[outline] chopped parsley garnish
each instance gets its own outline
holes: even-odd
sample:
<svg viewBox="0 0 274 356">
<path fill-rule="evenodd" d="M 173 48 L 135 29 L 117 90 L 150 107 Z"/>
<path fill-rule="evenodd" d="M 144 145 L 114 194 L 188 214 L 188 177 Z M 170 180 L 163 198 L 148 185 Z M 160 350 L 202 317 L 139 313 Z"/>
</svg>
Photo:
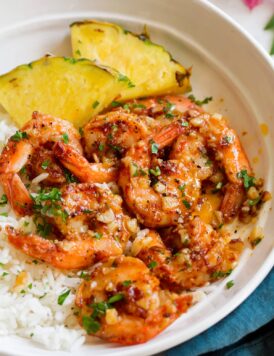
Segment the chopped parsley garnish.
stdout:
<svg viewBox="0 0 274 356">
<path fill-rule="evenodd" d="M 46 170 L 50 164 L 50 160 L 46 160 L 42 162 L 41 167 L 43 170 Z"/>
<path fill-rule="evenodd" d="M 31 195 L 32 198 L 34 202 L 33 208 L 35 212 L 42 215 L 43 216 L 60 216 L 64 222 L 66 220 L 69 214 L 57 203 L 61 201 L 61 191 L 57 188 L 55 187 L 50 190 L 43 190 L 42 188 L 41 192 L 36 195 Z"/>
<path fill-rule="evenodd" d="M 75 183 L 79 182 L 76 176 L 73 175 L 69 170 L 65 169 L 64 168 L 64 173 L 66 180 L 67 183 Z"/>
<path fill-rule="evenodd" d="M 141 168 L 139 168 L 139 167 L 136 163 L 132 163 L 133 170 L 132 171 L 132 175 L 133 177 L 142 176 L 146 176 L 146 172 Z"/>
<path fill-rule="evenodd" d="M 132 281 L 130 280 L 126 280 L 122 282 L 122 285 L 126 287 L 130 286 L 132 283 Z"/>
<path fill-rule="evenodd" d="M 100 102 L 96 100 L 92 105 L 93 110 L 94 109 L 97 108 L 100 103 L 98 103 Z"/>
<path fill-rule="evenodd" d="M 7 217 L 8 217 L 8 213 L 6 212 L 2 212 L 4 213 L 0 213 L 0 216 Z"/>
<path fill-rule="evenodd" d="M 119 145 L 108 144 L 108 145 L 111 149 L 115 151 L 120 152 L 122 151 L 122 147 L 118 146 Z"/>
<path fill-rule="evenodd" d="M 95 232 L 94 234 L 94 238 L 97 239 L 101 239 L 103 235 L 103 234 L 99 232 Z"/>
<path fill-rule="evenodd" d="M 16 132 L 12 137 L 11 135 L 11 140 L 14 141 L 18 142 L 19 141 L 23 139 L 27 139 L 28 138 L 28 134 L 26 132 L 16 131 Z"/>
<path fill-rule="evenodd" d="M 184 206 L 188 209 L 192 208 L 191 207 L 191 204 L 186 200 L 181 201 L 183 202 Z"/>
<path fill-rule="evenodd" d="M 84 131 L 82 127 L 79 128 L 79 133 L 81 137 L 83 137 Z"/>
<path fill-rule="evenodd" d="M 29 289 L 32 289 L 33 286 L 31 282 L 28 286 Z"/>
<path fill-rule="evenodd" d="M 75 51 L 75 55 L 76 53 L 77 55 L 81 56 L 81 53 L 79 49 Z"/>
<path fill-rule="evenodd" d="M 79 274 L 79 278 L 86 280 L 89 280 L 90 279 L 90 275 L 85 271 L 81 271 L 80 276 Z"/>
<path fill-rule="evenodd" d="M 145 109 L 147 107 L 143 104 L 139 103 L 134 103 L 133 102 L 132 107 L 135 108 Z"/>
<path fill-rule="evenodd" d="M 194 95 L 189 95 L 188 98 L 189 99 L 194 103 L 199 106 L 201 106 L 207 104 L 214 99 L 212 98 L 214 97 L 206 97 L 205 99 L 201 100 L 197 100 Z"/>
<path fill-rule="evenodd" d="M 6 194 L 3 194 L 1 197 L 0 202 L 0 206 L 6 205 L 8 202 L 8 200 Z"/>
<path fill-rule="evenodd" d="M 92 333 L 96 333 L 100 328 L 100 318 L 105 315 L 107 310 L 113 308 L 112 304 L 113 304 L 124 299 L 124 295 L 121 293 L 119 293 L 109 298 L 107 302 L 102 302 L 90 304 L 93 309 L 92 315 L 88 316 L 83 316 L 82 319 L 82 323 L 84 328 L 87 332 L 88 334 Z"/>
<path fill-rule="evenodd" d="M 223 142 L 226 144 L 228 144 L 232 143 L 233 139 L 233 137 L 229 136 L 224 136 L 223 138 Z"/>
<path fill-rule="evenodd" d="M 257 238 L 251 241 L 251 245 L 254 247 L 258 245 L 262 240 L 262 238 L 260 237 Z"/>
<path fill-rule="evenodd" d="M 63 305 L 63 304 L 70 293 L 70 290 L 69 289 L 63 293 L 60 295 L 59 295 L 58 299 L 58 303 L 59 305 Z"/>
<path fill-rule="evenodd" d="M 152 270 L 153 269 L 157 266 L 157 262 L 156 261 L 152 261 L 148 264 L 148 268 Z"/>
<path fill-rule="evenodd" d="M 150 140 L 151 148 L 151 152 L 152 154 L 156 154 L 158 153 L 159 145 L 152 140 Z"/>
<path fill-rule="evenodd" d="M 156 169 L 149 169 L 149 173 L 156 177 L 161 175 L 161 171 L 159 166 L 158 166 L 156 167 L 154 168 Z"/>
<path fill-rule="evenodd" d="M 122 106 L 122 103 L 117 101 L 112 101 L 111 106 L 113 107 L 117 107 Z"/>
<path fill-rule="evenodd" d="M 1 276 L 2 277 L 4 277 L 8 275 L 10 273 L 6 272 L 3 272 Z"/>
<path fill-rule="evenodd" d="M 115 303 L 123 299 L 124 299 L 124 295 L 121 293 L 117 293 L 119 294 L 116 294 L 113 296 L 109 298 L 108 303 L 109 304 Z"/>
<path fill-rule="evenodd" d="M 23 166 L 20 170 L 19 173 L 23 175 L 26 175 L 27 170 L 26 167 L 27 166 Z"/>
<path fill-rule="evenodd" d="M 227 289 L 229 289 L 233 287 L 234 286 L 234 282 L 232 279 L 230 282 L 229 280 L 226 284 Z"/>
<path fill-rule="evenodd" d="M 229 270 L 224 272 L 225 271 L 216 271 L 211 274 L 211 278 L 216 279 L 222 278 L 228 276 L 232 273 L 232 269 Z"/>
<path fill-rule="evenodd" d="M 127 103 L 123 105 L 123 109 L 126 110 L 130 110 L 130 105 Z"/>
<path fill-rule="evenodd" d="M 98 148 L 98 149 L 101 153 L 104 149 L 105 145 L 103 143 L 99 143 Z"/>
<path fill-rule="evenodd" d="M 93 318 L 94 317 L 88 316 L 83 316 L 82 319 L 82 323 L 83 327 L 86 331 L 89 334 L 98 332 L 100 328 L 100 323 Z"/>
<path fill-rule="evenodd" d="M 66 133 L 62 135 L 63 142 L 66 144 L 70 143 L 69 142 L 69 137 L 67 133 Z"/>
<path fill-rule="evenodd" d="M 118 77 L 118 81 L 125 82 L 126 82 L 129 88 L 135 87 L 135 86 L 130 80 L 127 76 L 120 73 L 119 73 Z"/>
<path fill-rule="evenodd" d="M 249 176 L 247 172 L 247 170 L 241 170 L 241 171 L 237 173 L 237 177 L 238 179 L 242 179 L 243 181 L 243 182 L 245 189 L 247 189 L 251 187 L 252 186 L 254 186 L 255 177 Z"/>
<path fill-rule="evenodd" d="M 92 213 L 92 210 L 88 209 L 83 209 L 82 211 L 84 214 L 88 214 Z"/>
<path fill-rule="evenodd" d="M 186 127 L 190 126 L 188 125 L 190 124 L 186 121 L 182 121 L 181 126 Z"/>
<path fill-rule="evenodd" d="M 78 62 L 79 61 L 75 58 L 67 57 L 63 57 L 64 59 L 64 61 L 71 63 L 69 64 L 74 64 Z"/>
<path fill-rule="evenodd" d="M 52 231 L 52 225 L 47 222 L 43 219 L 42 218 L 42 223 L 36 223 L 37 233 L 44 238 L 48 237 Z"/>
<path fill-rule="evenodd" d="M 256 199 L 252 199 L 254 200 L 249 199 L 248 201 L 248 205 L 250 206 L 254 206 L 258 204 L 261 198 L 259 197 Z"/>
<path fill-rule="evenodd" d="M 179 186 L 178 185 L 178 189 L 181 191 L 184 191 L 186 187 L 186 184 L 185 183 Z"/>
</svg>

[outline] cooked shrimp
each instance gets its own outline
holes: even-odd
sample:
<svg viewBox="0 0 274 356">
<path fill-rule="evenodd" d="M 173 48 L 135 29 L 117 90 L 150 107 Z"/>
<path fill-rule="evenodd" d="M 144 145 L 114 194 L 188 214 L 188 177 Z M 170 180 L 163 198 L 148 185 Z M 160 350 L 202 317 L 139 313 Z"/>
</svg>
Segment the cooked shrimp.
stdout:
<svg viewBox="0 0 274 356">
<path fill-rule="evenodd" d="M 137 100 L 127 103 L 131 112 L 150 116 L 160 120 L 167 118 L 172 119 L 178 117 L 179 115 L 188 113 L 191 119 L 189 120 L 191 127 L 195 128 L 202 135 L 206 141 L 206 146 L 214 152 L 215 158 L 219 162 L 220 168 L 224 169 L 228 182 L 225 188 L 225 193 L 221 208 L 223 214 L 226 222 L 236 216 L 243 201 L 245 191 L 243 186 L 243 182 L 239 176 L 241 172 L 246 171 L 248 176 L 252 176 L 252 172 L 249 162 L 235 130 L 229 127 L 225 119 L 219 115 L 210 115 L 204 112 L 202 108 L 198 106 L 190 100 L 180 95 L 170 95 L 158 98 L 152 98 Z"/>
<path fill-rule="evenodd" d="M 171 242 L 170 249 L 166 246 L 158 233 L 152 230 L 142 230 L 132 244 L 132 252 L 133 256 L 140 258 L 146 265 L 151 267 L 152 271 L 160 280 L 163 287 L 176 291 L 187 290 L 202 286 L 208 282 L 229 274 L 234 267 L 243 248 L 243 243 L 239 240 L 230 240 L 229 233 L 220 232 L 213 230 L 211 226 L 202 222 L 197 216 L 189 222 L 186 228 L 179 226 L 164 232 L 166 236 L 164 240 Z M 173 249 L 174 255 L 170 254 Z"/>
<path fill-rule="evenodd" d="M 129 345 L 143 343 L 156 336 L 177 318 L 188 309 L 191 304 L 192 298 L 189 294 L 180 296 L 160 289 L 158 279 L 153 276 L 143 262 L 138 259 L 130 257 L 120 256 L 121 257 L 111 258 L 105 262 L 96 266 L 91 273 L 89 281 L 84 281 L 79 287 L 76 298 L 76 304 L 80 309 L 80 323 L 86 330 L 90 334 L 106 340 L 124 345 Z"/>
<path fill-rule="evenodd" d="M 121 198 L 117 195 L 112 194 L 108 187 L 95 184 L 70 184 L 63 187 L 59 190 L 55 188 L 48 192 L 43 192 L 34 197 L 35 202 L 36 212 L 41 214 L 47 221 L 50 226 L 50 233 L 47 240 L 37 234 L 25 235 L 20 231 L 8 229 L 8 236 L 10 243 L 30 256 L 40 259 L 60 269 L 76 269 L 89 267 L 95 262 L 110 256 L 122 254 L 130 235 L 129 229 L 131 220 L 128 216 L 124 214 L 121 206 L 122 202 Z M 62 238 L 62 241 L 58 241 L 58 239 Z"/>
<path fill-rule="evenodd" d="M 80 154 L 72 147 L 66 144 L 61 142 L 57 142 L 54 147 L 54 152 L 55 156 L 59 159 L 63 166 L 67 168 L 70 172 L 82 182 L 87 182 L 106 183 L 116 181 L 118 173 L 116 168 L 110 164 L 106 163 L 89 163 L 85 157 Z"/>
<path fill-rule="evenodd" d="M 147 227 L 162 227 L 172 225 L 182 221 L 183 217 L 189 215 L 194 207 L 200 194 L 201 180 L 207 178 L 211 173 L 211 169 L 206 166 L 206 156 L 200 145 L 204 148 L 202 142 L 193 138 L 189 140 L 187 136 L 181 135 L 175 144 L 170 156 L 173 159 L 166 161 L 156 159 L 152 152 L 156 144 L 159 149 L 165 145 L 168 137 L 168 143 L 172 143 L 180 133 L 187 130 L 185 126 L 178 129 L 179 121 L 177 121 L 165 127 L 152 139 L 147 139 L 138 143 L 129 149 L 125 157 L 122 161 L 119 179 L 118 181 L 123 191 L 124 198 L 130 208 L 137 216 L 139 220 Z"/>
<path fill-rule="evenodd" d="M 0 179 L 6 194 L 14 210 L 19 214 L 29 214 L 30 210 L 31 200 L 27 191 L 19 176 L 20 171 L 26 166 L 28 173 L 33 177 L 42 173 L 47 173 L 46 181 L 51 184 L 56 183 L 65 182 L 64 174 L 61 168 L 57 165 L 51 149 L 54 142 L 65 139 L 81 154 L 82 150 L 80 143 L 80 137 L 76 129 L 67 121 L 38 113 L 34 111 L 33 118 L 23 128 L 10 138 L 3 150 L 0 157 Z M 45 165 L 41 164 L 44 160 Z"/>
<path fill-rule="evenodd" d="M 95 154 L 98 158 L 103 157 L 107 157 L 112 158 L 118 155 L 124 154 L 126 150 L 138 141 L 146 137 L 149 132 L 148 122 L 146 122 L 147 118 L 128 113 L 120 109 L 115 111 L 106 113 L 106 114 L 97 116 L 95 120 L 91 120 L 83 129 L 83 143 L 86 155 L 89 159 L 93 159 Z"/>
</svg>

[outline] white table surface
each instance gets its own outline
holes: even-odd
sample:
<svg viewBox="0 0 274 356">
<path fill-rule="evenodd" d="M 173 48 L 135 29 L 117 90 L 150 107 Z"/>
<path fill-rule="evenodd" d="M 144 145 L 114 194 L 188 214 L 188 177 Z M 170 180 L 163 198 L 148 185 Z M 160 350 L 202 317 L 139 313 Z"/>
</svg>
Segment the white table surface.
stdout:
<svg viewBox="0 0 274 356">
<path fill-rule="evenodd" d="M 274 35 L 273 31 L 264 31 L 264 27 L 274 12 L 274 0 L 263 0 L 262 4 L 259 5 L 251 10 L 244 4 L 242 0 L 207 0 L 217 6 L 229 15 L 257 40 L 260 45 L 269 53 Z"/>
</svg>

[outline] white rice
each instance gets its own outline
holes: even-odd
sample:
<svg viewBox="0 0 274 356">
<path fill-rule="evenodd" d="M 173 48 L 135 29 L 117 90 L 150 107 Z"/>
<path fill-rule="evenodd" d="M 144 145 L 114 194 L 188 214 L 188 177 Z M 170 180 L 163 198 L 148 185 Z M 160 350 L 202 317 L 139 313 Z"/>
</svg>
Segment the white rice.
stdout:
<svg viewBox="0 0 274 356">
<path fill-rule="evenodd" d="M 82 345 L 85 341 L 85 331 L 81 329 L 74 313 L 74 301 L 76 288 L 82 280 L 72 273 L 64 273 L 41 262 L 38 262 L 15 249 L 8 243 L 5 231 L 5 226 L 10 225 L 14 227 L 20 227 L 26 230 L 26 232 L 35 231 L 35 227 L 32 219 L 28 217 L 17 219 L 8 204 L 4 206 L 0 206 L 0 213 L 8 213 L 8 217 L 4 216 L 0 216 L 0 336 L 7 335 L 18 335 L 22 337 L 28 338 L 48 349 L 55 350 L 74 350 Z M 0 123 L 0 152 L 6 141 L 17 129 L 9 122 L 8 118 L 1 114 Z M 69 288 L 70 292 L 63 305 L 58 305 L 58 296 L 68 290 Z M 20 277 L 22 277 L 22 283 L 17 284 Z M 0 188 L 0 198 L 3 193 L 1 186 Z"/>
</svg>

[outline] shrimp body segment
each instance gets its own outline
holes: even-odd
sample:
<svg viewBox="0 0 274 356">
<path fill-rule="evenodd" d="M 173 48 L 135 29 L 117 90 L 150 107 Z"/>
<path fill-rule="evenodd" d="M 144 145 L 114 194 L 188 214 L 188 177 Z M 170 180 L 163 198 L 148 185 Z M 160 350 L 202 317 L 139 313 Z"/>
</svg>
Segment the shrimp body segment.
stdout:
<svg viewBox="0 0 274 356">
<path fill-rule="evenodd" d="M 144 263 L 138 259 L 131 257 L 119 256 L 121 257 L 111 258 L 105 262 L 96 266 L 91 273 L 89 281 L 84 281 L 79 288 L 76 297 L 76 304 L 80 309 L 80 323 L 84 326 L 88 333 L 108 341 L 125 345 L 138 344 L 143 343 L 157 335 L 188 309 L 191 304 L 192 297 L 188 295 L 178 295 L 160 289 L 158 279 L 154 277 Z"/>
<path fill-rule="evenodd" d="M 196 216 L 188 225 L 187 229 L 178 226 L 173 229 L 168 229 L 166 233 L 167 237 L 172 236 L 172 245 L 170 246 L 166 245 L 157 232 L 152 230 L 142 230 L 132 244 L 132 255 L 140 259 L 148 266 L 153 266 L 152 272 L 160 279 L 162 287 L 179 292 L 183 290 L 188 290 L 202 286 L 218 277 L 214 277 L 216 271 L 224 275 L 231 272 L 243 248 L 243 243 L 238 240 L 230 240 L 229 234 L 216 232 L 211 226 L 204 223 Z M 176 247 L 173 251 L 173 243 Z"/>
<path fill-rule="evenodd" d="M 131 219 L 123 213 L 120 197 L 111 193 L 110 189 L 106 186 L 85 183 L 87 184 L 72 184 L 64 186 L 60 192 L 60 197 L 57 207 L 48 202 L 43 206 L 44 211 L 50 212 L 53 211 L 53 215 L 48 213 L 45 217 L 52 227 L 52 232 L 47 240 L 37 234 L 25 235 L 20 231 L 9 229 L 8 236 L 10 243 L 30 256 L 34 258 L 40 259 L 60 269 L 76 269 L 89 267 L 95 262 L 110 256 L 122 254 L 124 250 L 130 235 L 128 228 Z"/>
</svg>

